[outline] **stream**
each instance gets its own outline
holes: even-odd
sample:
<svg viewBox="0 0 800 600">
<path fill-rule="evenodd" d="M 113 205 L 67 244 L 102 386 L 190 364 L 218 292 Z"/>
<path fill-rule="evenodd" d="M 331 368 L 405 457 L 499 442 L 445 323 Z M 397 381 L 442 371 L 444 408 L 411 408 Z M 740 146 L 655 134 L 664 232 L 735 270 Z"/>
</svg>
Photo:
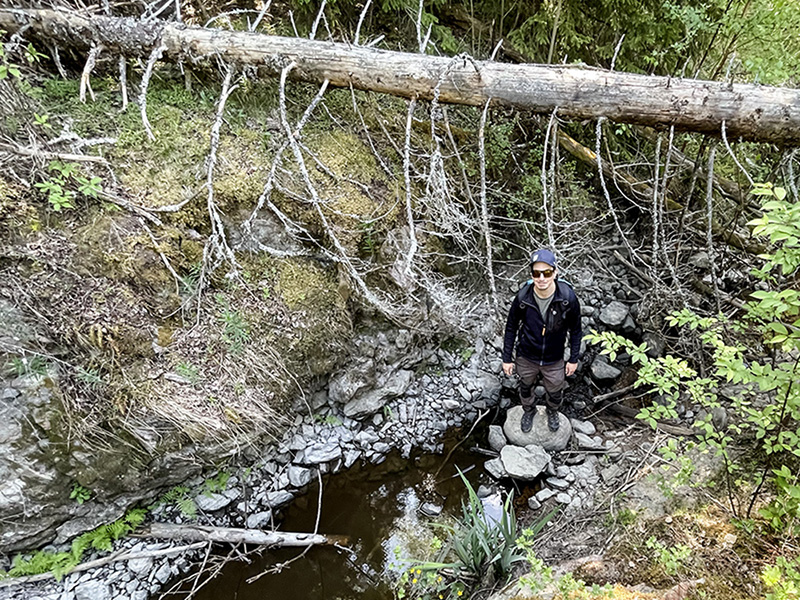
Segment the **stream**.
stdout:
<svg viewBox="0 0 800 600">
<path fill-rule="evenodd" d="M 460 516 L 462 500 L 467 497 L 465 486 L 458 475 L 457 468 L 462 470 L 475 488 L 487 477 L 482 467 L 485 457 L 469 451 L 469 447 L 487 435 L 485 426 L 457 448 L 435 480 L 433 475 L 440 469 L 448 452 L 459 440 L 450 438 L 444 455 L 423 454 L 403 460 L 397 452 L 392 453 L 380 464 L 356 464 L 347 471 L 324 477 L 319 529 L 321 533 L 346 535 L 350 538 L 350 552 L 331 547 L 313 547 L 305 555 L 277 573 L 268 573 L 248 585 L 247 580 L 300 554 L 300 549 L 284 549 L 251 555 L 252 562 L 234 561 L 228 563 L 217 577 L 205 585 L 194 597 L 198 600 L 290 600 L 321 599 L 383 600 L 393 597 L 390 575 L 408 567 L 405 559 L 417 556 L 414 544 L 426 544 L 431 540 L 430 519 L 420 508 L 427 502 L 442 508 L 443 515 Z M 286 531 L 314 531 L 318 508 L 319 486 L 314 482 L 305 494 L 293 502 L 284 512 L 279 528 Z M 194 577 L 190 577 L 180 591 L 165 598 L 176 600 L 192 589 Z"/>
</svg>

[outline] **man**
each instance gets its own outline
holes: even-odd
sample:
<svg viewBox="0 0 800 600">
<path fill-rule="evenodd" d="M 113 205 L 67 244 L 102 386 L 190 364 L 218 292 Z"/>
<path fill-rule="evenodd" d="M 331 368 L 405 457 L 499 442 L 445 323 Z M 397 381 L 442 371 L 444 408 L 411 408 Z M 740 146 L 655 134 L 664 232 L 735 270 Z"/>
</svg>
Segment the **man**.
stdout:
<svg viewBox="0 0 800 600">
<path fill-rule="evenodd" d="M 535 411 L 532 389 L 538 375 L 542 375 L 547 396 L 546 407 L 549 429 L 556 432 L 559 427 L 559 411 L 562 405 L 565 377 L 574 374 L 577 368 L 582 337 L 580 307 L 577 297 L 569 285 L 557 280 L 558 272 L 556 258 L 550 250 L 540 249 L 533 253 L 530 260 L 533 280 L 522 287 L 512 303 L 507 320 L 502 358 L 504 374 L 511 377 L 515 367 L 520 379 L 520 397 L 523 408 L 521 428 L 524 433 L 530 431 Z M 566 365 L 563 357 L 568 330 L 570 334 L 569 338 L 570 354 Z M 512 363 L 512 356 L 517 336 L 516 361 Z"/>
</svg>

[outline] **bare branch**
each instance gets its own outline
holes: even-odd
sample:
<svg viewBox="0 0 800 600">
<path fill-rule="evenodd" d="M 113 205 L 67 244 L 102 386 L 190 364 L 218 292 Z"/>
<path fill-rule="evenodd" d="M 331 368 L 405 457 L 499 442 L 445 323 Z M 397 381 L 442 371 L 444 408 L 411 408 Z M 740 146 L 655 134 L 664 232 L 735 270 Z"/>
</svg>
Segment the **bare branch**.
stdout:
<svg viewBox="0 0 800 600">
<path fill-rule="evenodd" d="M 493 249 L 488 214 L 488 205 L 486 187 L 485 129 L 490 101 L 491 100 L 487 100 L 481 116 L 479 128 L 479 150 L 481 182 L 480 196 L 481 200 L 481 206 L 482 226 L 486 248 L 486 267 L 489 280 L 490 292 L 493 306 L 497 313 L 499 307 L 496 286 L 493 268 Z"/>
<path fill-rule="evenodd" d="M 360 14 L 355 33 L 354 40 L 354 45 L 359 45 L 360 33 L 363 22 L 373 0 L 367 0 Z"/>
<path fill-rule="evenodd" d="M 90 83 L 90 76 L 96 64 L 97 57 L 104 48 L 102 44 L 96 45 L 93 43 L 88 55 L 86 63 L 84 67 L 80 81 L 80 101 L 85 104 L 86 98 L 86 92 L 88 88 L 90 96 L 93 101 L 96 99 Z"/>
<path fill-rule="evenodd" d="M 745 176 L 749 183 L 751 187 L 754 185 L 754 181 L 747 170 L 741 164 L 734 153 L 728 141 L 726 133 L 726 121 L 723 119 L 721 127 L 721 136 L 725 146 L 730 156 L 731 156 L 735 163 Z"/>
<path fill-rule="evenodd" d="M 155 140 L 147 115 L 146 108 L 146 97 L 150 79 L 152 75 L 155 64 L 160 58 L 166 49 L 165 45 L 162 43 L 150 54 L 145 71 L 142 78 L 139 100 L 142 121 L 148 137 L 151 141 Z"/>
</svg>

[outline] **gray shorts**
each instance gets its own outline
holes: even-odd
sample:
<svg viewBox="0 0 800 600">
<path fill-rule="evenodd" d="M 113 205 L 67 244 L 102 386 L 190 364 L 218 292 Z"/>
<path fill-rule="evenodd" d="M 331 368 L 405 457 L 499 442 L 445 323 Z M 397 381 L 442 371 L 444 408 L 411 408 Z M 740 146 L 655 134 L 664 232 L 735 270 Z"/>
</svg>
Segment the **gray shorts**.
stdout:
<svg viewBox="0 0 800 600">
<path fill-rule="evenodd" d="M 534 361 L 518 356 L 515 361 L 516 371 L 521 381 L 520 390 L 520 397 L 523 407 L 531 407 L 535 401 L 533 396 L 532 387 L 537 377 L 541 372 L 544 388 L 551 397 L 566 388 L 565 360 L 546 365 L 541 365 Z"/>
</svg>

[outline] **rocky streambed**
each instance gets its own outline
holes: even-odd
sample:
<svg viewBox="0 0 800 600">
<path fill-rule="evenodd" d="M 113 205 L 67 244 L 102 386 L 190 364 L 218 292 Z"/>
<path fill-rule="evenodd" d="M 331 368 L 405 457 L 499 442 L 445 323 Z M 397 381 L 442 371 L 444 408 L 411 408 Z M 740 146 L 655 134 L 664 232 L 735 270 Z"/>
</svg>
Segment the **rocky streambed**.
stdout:
<svg viewBox="0 0 800 600">
<path fill-rule="evenodd" d="M 280 439 L 262 449 L 261 456 L 245 469 L 237 469 L 210 488 L 200 476 L 184 483 L 192 491 L 184 495 L 197 510 L 197 516 L 185 514 L 185 506 L 162 504 L 150 513 L 158 521 L 207 523 L 212 525 L 271 529 L 280 525 L 282 511 L 320 477 L 346 470 L 356 463 L 381 464 L 393 449 L 406 459 L 416 451 L 442 453 L 444 432 L 472 424 L 482 412 L 510 406 L 516 382 L 501 375 L 500 336 L 485 336 L 451 349 L 413 347 L 409 332 L 398 331 L 355 338 L 356 359 L 329 380 L 328 386 L 298 405 L 293 424 Z M 502 413 L 493 413 L 498 423 L 490 428 L 488 443 L 498 456 L 486 460 L 485 472 L 501 484 L 511 479 L 537 483 L 526 501 L 531 510 L 545 510 L 557 504 L 572 512 L 592 509 L 601 484 L 611 484 L 623 474 L 625 460 L 634 460 L 613 429 L 598 433 L 591 422 L 562 415 L 562 426 L 555 437 L 542 430 L 543 416 L 538 416 L 530 436 L 519 431 L 519 416 L 513 408 L 504 423 Z M 8 586 L 0 582 L 0 599 L 27 598 L 71 600 L 144 599 L 165 591 L 165 586 L 201 558 L 201 549 L 177 552 L 178 544 L 128 539 L 117 541 L 112 552 L 128 557 L 88 571 L 72 573 L 59 582 L 52 579 L 29 584 Z M 584 299 L 583 315 L 584 327 L 605 326 L 638 337 L 642 333 L 628 307 L 610 285 L 608 292 L 577 289 Z M 573 400 L 578 409 L 591 405 L 592 394 L 612 384 L 623 366 L 595 356 L 579 372 Z M 492 484 L 483 493 L 492 493 Z"/>
</svg>

